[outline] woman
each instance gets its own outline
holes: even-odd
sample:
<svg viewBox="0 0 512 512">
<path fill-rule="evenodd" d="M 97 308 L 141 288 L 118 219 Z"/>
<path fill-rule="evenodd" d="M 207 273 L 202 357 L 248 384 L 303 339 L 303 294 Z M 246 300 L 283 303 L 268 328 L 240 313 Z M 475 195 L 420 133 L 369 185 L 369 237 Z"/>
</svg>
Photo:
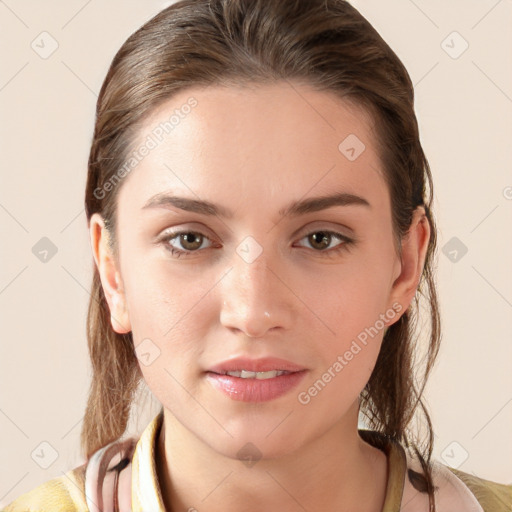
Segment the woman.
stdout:
<svg viewBox="0 0 512 512">
<path fill-rule="evenodd" d="M 337 0 L 184 0 L 168 7 L 132 35 L 115 56 L 98 98 L 96 123 L 89 161 L 86 208 L 95 268 L 88 321 L 89 348 L 94 372 L 82 433 L 82 446 L 87 463 L 15 500 L 6 510 L 205 510 L 259 510 L 438 511 L 509 510 L 512 487 L 486 481 L 432 461 L 433 431 L 421 394 L 439 349 L 440 325 L 433 271 L 436 231 L 432 210 L 432 178 L 419 139 L 411 81 L 402 63 L 366 20 L 346 2 Z M 138 439 L 123 439 L 135 391 L 144 380 L 163 408 Z M 422 368 L 414 359 L 419 334 L 416 325 L 421 305 L 430 314 L 426 363 Z M 427 441 L 412 433 L 411 420 L 416 411 L 421 412 Z M 370 428 L 357 428 L 360 414 Z"/>
</svg>

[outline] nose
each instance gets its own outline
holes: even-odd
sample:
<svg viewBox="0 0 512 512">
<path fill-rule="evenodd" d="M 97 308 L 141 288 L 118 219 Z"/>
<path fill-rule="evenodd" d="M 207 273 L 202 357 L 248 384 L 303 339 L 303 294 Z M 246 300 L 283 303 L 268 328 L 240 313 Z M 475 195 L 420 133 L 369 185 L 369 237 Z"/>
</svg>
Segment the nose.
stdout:
<svg viewBox="0 0 512 512">
<path fill-rule="evenodd" d="M 288 329 L 291 325 L 294 305 L 293 300 L 293 295 L 284 283 L 283 277 L 278 270 L 275 264 L 269 266 L 269 259 L 262 254 L 256 261 L 249 263 L 236 255 L 233 259 L 231 268 L 220 284 L 222 303 L 220 318 L 221 324 L 234 331 L 241 331 L 247 336 L 253 338 L 264 337 L 267 333 L 281 329 Z"/>
</svg>

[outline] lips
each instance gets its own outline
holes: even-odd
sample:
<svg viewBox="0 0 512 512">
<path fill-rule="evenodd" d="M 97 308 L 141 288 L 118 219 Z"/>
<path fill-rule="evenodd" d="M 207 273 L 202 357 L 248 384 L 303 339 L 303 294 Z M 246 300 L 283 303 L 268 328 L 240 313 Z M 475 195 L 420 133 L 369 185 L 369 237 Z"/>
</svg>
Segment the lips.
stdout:
<svg viewBox="0 0 512 512">
<path fill-rule="evenodd" d="M 207 371 L 214 373 L 223 375 L 229 372 L 241 372 L 242 370 L 246 372 L 260 372 L 283 371 L 289 373 L 302 371 L 307 369 L 304 367 L 296 364 L 290 361 L 283 359 L 271 357 L 256 359 L 244 358 L 234 358 L 220 363 L 211 367 Z"/>
<path fill-rule="evenodd" d="M 247 402 L 263 402 L 276 399 L 288 393 L 300 383 L 307 373 L 307 369 L 284 359 L 274 358 L 251 359 L 245 358 L 235 358 L 211 367 L 206 373 L 207 381 L 211 383 L 215 389 L 219 390 L 233 400 Z"/>
</svg>

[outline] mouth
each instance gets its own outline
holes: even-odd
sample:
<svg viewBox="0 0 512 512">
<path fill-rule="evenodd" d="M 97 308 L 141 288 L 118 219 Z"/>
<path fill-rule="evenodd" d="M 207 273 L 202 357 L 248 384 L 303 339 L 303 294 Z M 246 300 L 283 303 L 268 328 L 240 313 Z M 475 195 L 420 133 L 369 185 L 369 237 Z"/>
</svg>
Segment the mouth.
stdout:
<svg viewBox="0 0 512 512">
<path fill-rule="evenodd" d="M 270 379 L 295 372 L 288 371 L 284 370 L 256 371 L 243 370 L 238 371 L 234 371 L 216 372 L 209 372 L 219 375 L 227 375 L 232 377 L 236 377 L 244 379 L 252 379 L 263 380 Z"/>
<path fill-rule="evenodd" d="M 290 361 L 284 359 L 273 357 L 269 357 L 254 359 L 247 357 L 235 357 L 224 361 L 209 368 L 207 371 L 216 374 L 249 379 L 268 379 L 287 374 L 306 370 L 306 368 Z"/>
<path fill-rule="evenodd" d="M 222 362 L 206 371 L 206 379 L 215 389 L 232 400 L 236 401 L 257 403 L 273 400 L 289 393 L 298 386 L 308 372 L 307 369 L 284 359 L 270 358 L 257 359 L 237 358 Z"/>
</svg>

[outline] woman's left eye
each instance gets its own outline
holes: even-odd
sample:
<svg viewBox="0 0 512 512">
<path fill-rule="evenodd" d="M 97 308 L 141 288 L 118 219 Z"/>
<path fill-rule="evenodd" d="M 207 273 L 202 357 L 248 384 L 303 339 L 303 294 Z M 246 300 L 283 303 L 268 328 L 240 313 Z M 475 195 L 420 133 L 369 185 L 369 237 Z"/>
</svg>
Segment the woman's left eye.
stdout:
<svg viewBox="0 0 512 512">
<path fill-rule="evenodd" d="M 309 248 L 313 249 L 317 252 L 327 251 L 331 252 L 331 250 L 335 251 L 340 250 L 353 243 L 353 240 L 340 233 L 325 230 L 318 230 L 308 234 L 300 240 L 306 240 L 309 245 Z M 336 242 L 334 246 L 331 243 Z"/>
</svg>

